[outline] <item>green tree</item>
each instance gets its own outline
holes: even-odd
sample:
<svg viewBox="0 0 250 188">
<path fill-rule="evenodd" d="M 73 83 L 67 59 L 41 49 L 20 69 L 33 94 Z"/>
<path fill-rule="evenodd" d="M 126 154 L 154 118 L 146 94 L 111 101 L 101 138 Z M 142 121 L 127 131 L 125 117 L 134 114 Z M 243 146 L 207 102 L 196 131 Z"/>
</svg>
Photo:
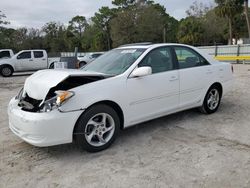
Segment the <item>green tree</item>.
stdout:
<svg viewBox="0 0 250 188">
<path fill-rule="evenodd" d="M 12 37 L 15 32 L 15 29 L 10 28 L 0 27 L 0 49 L 3 48 L 11 48 L 15 50 L 16 49 L 16 45 L 15 47 L 13 40 L 13 37 Z"/>
<path fill-rule="evenodd" d="M 106 40 L 104 41 L 106 45 L 106 46 L 103 48 L 107 50 L 111 49 L 111 42 L 110 25 L 110 21 L 115 15 L 115 10 L 108 7 L 103 7 L 99 9 L 99 12 L 95 13 L 95 16 L 91 18 L 91 19 L 95 25 L 95 26 L 99 29 L 97 30 L 102 32 L 96 35 L 99 39 L 104 37 Z"/>
<path fill-rule="evenodd" d="M 181 20 L 180 23 L 178 32 L 177 37 L 179 42 L 182 43 L 194 45 L 201 44 L 202 39 L 204 31 L 203 27 L 202 29 L 201 21 L 198 19 L 192 16 L 186 18 Z"/>
<path fill-rule="evenodd" d="M 45 24 L 42 28 L 42 31 L 46 33 L 46 36 L 51 38 L 59 36 L 58 35 L 58 30 L 60 26 L 60 24 L 52 21 L 53 22 L 49 22 Z"/>
<path fill-rule="evenodd" d="M 202 24 L 201 22 L 204 31 L 203 36 L 203 43 L 200 45 L 213 45 L 217 43 L 218 44 L 227 44 L 228 40 L 227 29 L 227 20 L 226 18 L 217 16 L 215 12 L 214 8 L 210 10 L 203 16 L 202 20 Z"/>
<path fill-rule="evenodd" d="M 68 29 L 74 33 L 80 40 L 82 36 L 82 32 L 83 33 L 85 29 L 88 24 L 86 18 L 83 16 L 76 16 L 72 18 L 70 22 L 69 20 L 69 25 Z"/>
<path fill-rule="evenodd" d="M 135 11 L 125 10 L 123 11 L 119 11 L 114 19 L 111 20 L 111 36 L 113 43 L 113 47 L 119 46 L 119 45 L 127 43 L 131 43 L 136 42 L 136 36 L 135 38 L 136 32 L 135 23 L 136 13 Z"/>
<path fill-rule="evenodd" d="M 133 4 L 131 4 L 122 9 L 121 8 L 117 11 L 116 16 L 112 19 L 110 23 L 111 29 L 111 36 L 113 43 L 114 47 L 118 46 L 122 44 L 146 41 L 157 42 L 163 42 L 163 34 L 164 28 L 167 24 L 166 22 L 169 17 L 166 13 L 164 7 L 158 4 L 155 4 L 151 1 L 137 1 Z"/>
<path fill-rule="evenodd" d="M 233 27 L 234 29 L 233 36 L 236 40 L 237 42 L 237 39 L 242 38 L 248 38 L 249 34 L 248 36 L 248 27 L 246 23 L 246 19 L 244 14 L 237 14 L 234 19 L 233 22 Z"/>
<path fill-rule="evenodd" d="M 192 17 L 193 22 L 189 22 L 189 24 L 195 23 L 194 24 L 199 23 L 202 29 L 198 30 L 203 33 L 200 33 L 200 37 L 199 41 L 201 41 L 195 45 L 209 45 L 217 43 L 226 43 L 227 39 L 227 36 L 225 32 L 226 30 L 227 24 L 224 23 L 228 23 L 227 22 L 226 18 L 219 16 L 218 17 L 215 13 L 214 7 L 211 5 L 203 4 L 205 3 L 195 1 L 189 8 L 186 12 L 187 16 L 188 17 Z M 190 26 L 190 30 L 192 27 L 194 26 Z M 185 32 L 181 34 L 185 35 Z"/>
<path fill-rule="evenodd" d="M 50 23 L 46 23 L 42 28 L 42 30 L 45 34 L 43 41 L 45 49 L 50 52 L 58 52 L 67 50 L 69 46 L 68 43 L 66 36 L 66 30 L 64 26 L 64 25 L 61 24 L 56 22 L 48 22 Z"/>
<path fill-rule="evenodd" d="M 159 7 L 152 5 L 148 5 L 144 6 L 140 6 L 138 9 L 138 12 L 136 20 L 136 24 L 135 29 L 136 29 L 136 33 L 135 38 L 136 36 L 136 42 L 142 42 L 146 41 L 157 42 L 162 42 L 163 40 L 163 30 L 166 23 L 165 22 L 165 10 L 159 10 Z"/>
<path fill-rule="evenodd" d="M 250 37 L 250 26 L 249 15 L 248 11 L 249 13 L 248 0 L 244 0 L 244 12 L 247 24 L 248 36 L 249 39 Z"/>
<path fill-rule="evenodd" d="M 228 30 L 229 36 L 229 44 L 232 44 L 233 31 L 232 30 L 232 24 L 233 20 L 237 14 L 243 10 L 243 1 L 245 0 L 215 0 L 216 4 L 217 2 L 217 7 L 215 8 L 216 12 L 217 15 L 220 16 L 224 17 L 228 19 L 228 24 L 229 32 Z"/>
</svg>

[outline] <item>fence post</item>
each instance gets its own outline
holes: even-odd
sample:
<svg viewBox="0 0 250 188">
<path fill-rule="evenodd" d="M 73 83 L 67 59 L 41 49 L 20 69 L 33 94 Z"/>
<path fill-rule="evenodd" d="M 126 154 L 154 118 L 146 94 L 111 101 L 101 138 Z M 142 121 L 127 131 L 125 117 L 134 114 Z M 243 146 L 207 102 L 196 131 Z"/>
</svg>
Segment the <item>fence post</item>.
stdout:
<svg viewBox="0 0 250 188">
<path fill-rule="evenodd" d="M 218 51 L 218 47 L 216 43 L 215 44 L 215 58 L 217 55 Z"/>
<path fill-rule="evenodd" d="M 237 57 L 239 57 L 240 51 L 240 45 L 238 43 L 237 48 Z M 237 65 L 239 63 L 239 59 L 237 59 L 236 61 Z"/>
</svg>

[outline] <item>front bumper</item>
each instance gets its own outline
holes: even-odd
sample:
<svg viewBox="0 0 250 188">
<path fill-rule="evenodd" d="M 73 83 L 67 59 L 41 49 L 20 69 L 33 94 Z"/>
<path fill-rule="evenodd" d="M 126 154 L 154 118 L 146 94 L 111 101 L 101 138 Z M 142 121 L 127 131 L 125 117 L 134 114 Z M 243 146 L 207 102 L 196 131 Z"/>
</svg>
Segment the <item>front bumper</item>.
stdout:
<svg viewBox="0 0 250 188">
<path fill-rule="evenodd" d="M 71 143 L 73 138 L 73 132 L 74 126 L 78 118 L 82 112 L 78 111 L 72 112 L 62 113 L 57 110 L 53 110 L 50 112 L 36 113 L 23 111 L 18 105 L 18 100 L 12 98 L 9 104 L 8 110 L 9 120 L 9 126 L 13 133 L 25 141 L 33 145 L 42 147 L 55 145 L 67 143 Z"/>
</svg>

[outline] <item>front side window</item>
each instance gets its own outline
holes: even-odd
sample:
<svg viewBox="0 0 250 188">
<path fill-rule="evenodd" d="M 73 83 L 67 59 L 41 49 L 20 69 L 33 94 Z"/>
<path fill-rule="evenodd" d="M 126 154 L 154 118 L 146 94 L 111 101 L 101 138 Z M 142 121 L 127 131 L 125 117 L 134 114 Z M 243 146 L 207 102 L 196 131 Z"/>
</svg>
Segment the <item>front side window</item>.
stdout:
<svg viewBox="0 0 250 188">
<path fill-rule="evenodd" d="M 174 47 L 177 58 L 178 60 L 180 70 L 181 69 L 195 67 L 205 65 L 209 65 L 209 64 L 205 58 L 204 58 L 193 50 L 187 47 Z"/>
<path fill-rule="evenodd" d="M 138 67 L 148 66 L 152 68 L 152 73 L 158 73 L 166 71 L 173 70 L 174 68 L 173 60 L 172 58 L 171 51 L 170 47 L 161 47 L 163 48 L 159 48 L 155 49 L 148 53 L 146 57 L 139 63 Z"/>
<path fill-rule="evenodd" d="M 34 51 L 34 58 L 42 58 L 43 56 L 43 51 Z"/>
<path fill-rule="evenodd" d="M 138 48 L 131 48 L 129 49 L 115 49 L 108 52 L 102 55 L 96 59 L 92 62 L 83 67 L 82 70 L 87 71 L 99 72 L 104 74 L 113 75 L 117 75 L 121 74 L 127 70 L 140 56 L 145 50 L 146 49 Z"/>
<path fill-rule="evenodd" d="M 17 57 L 17 59 L 27 59 L 31 58 L 31 52 L 24 52 L 20 53 Z"/>
</svg>

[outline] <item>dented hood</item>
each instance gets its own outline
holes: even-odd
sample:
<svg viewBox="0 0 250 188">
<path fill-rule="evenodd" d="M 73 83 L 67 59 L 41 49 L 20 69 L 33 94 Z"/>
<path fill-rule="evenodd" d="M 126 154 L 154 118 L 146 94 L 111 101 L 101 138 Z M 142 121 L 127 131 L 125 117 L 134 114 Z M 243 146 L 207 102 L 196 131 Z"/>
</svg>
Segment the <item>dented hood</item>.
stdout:
<svg viewBox="0 0 250 188">
<path fill-rule="evenodd" d="M 24 93 L 26 93 L 32 98 L 39 100 L 44 100 L 49 91 L 52 87 L 54 87 L 67 78 L 71 76 L 101 76 L 104 74 L 93 72 L 88 72 L 80 70 L 75 70 L 63 69 L 61 70 L 44 70 L 38 71 L 26 79 L 24 86 Z"/>
</svg>

